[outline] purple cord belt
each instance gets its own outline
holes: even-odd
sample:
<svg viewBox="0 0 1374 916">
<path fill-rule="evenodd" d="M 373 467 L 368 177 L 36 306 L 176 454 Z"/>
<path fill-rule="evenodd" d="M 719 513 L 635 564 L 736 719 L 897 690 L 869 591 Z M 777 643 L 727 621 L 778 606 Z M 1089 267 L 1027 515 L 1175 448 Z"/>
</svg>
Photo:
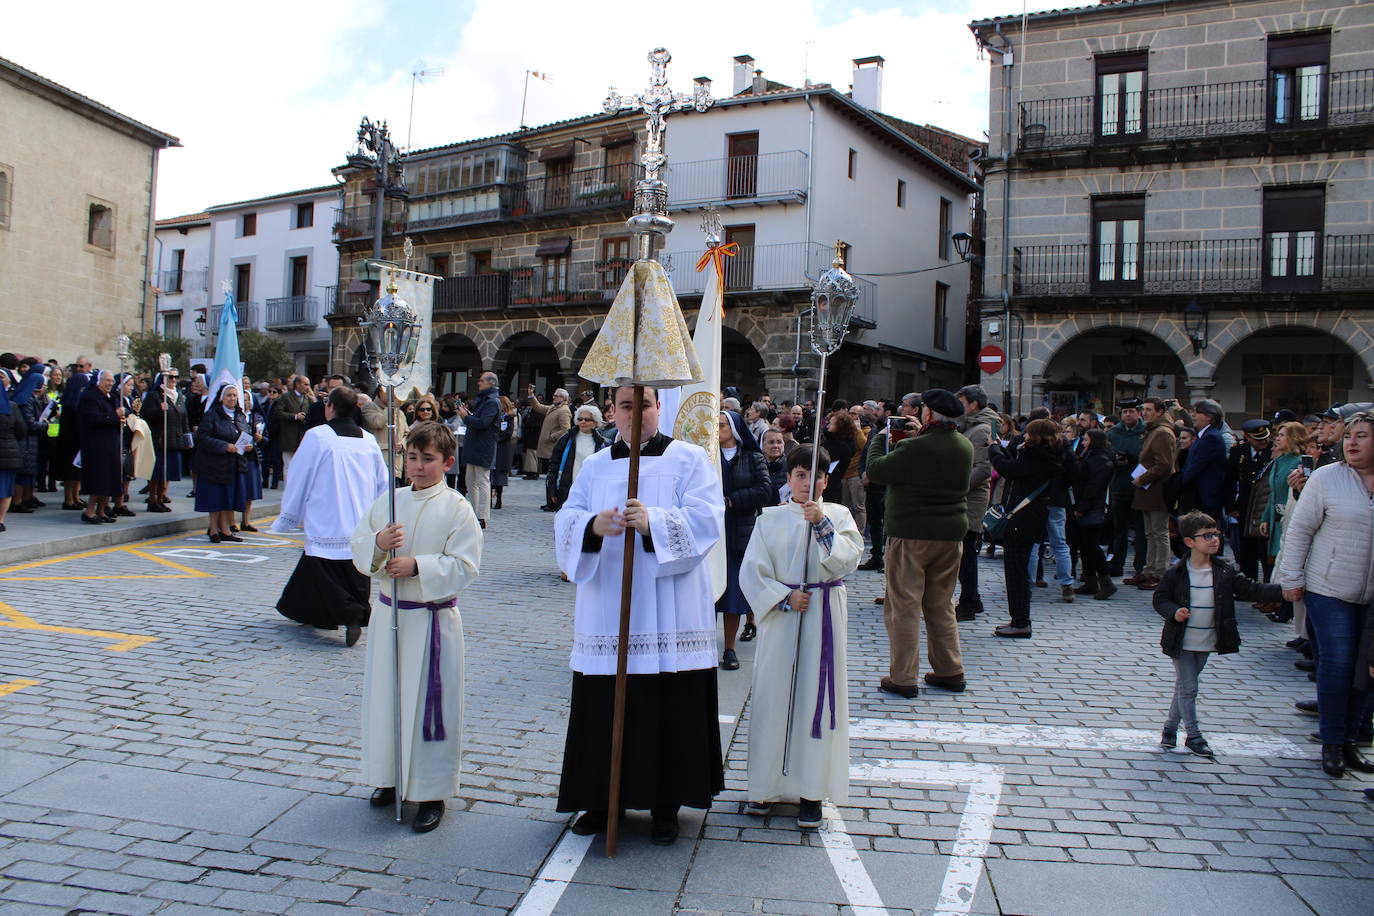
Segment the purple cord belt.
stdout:
<svg viewBox="0 0 1374 916">
<path fill-rule="evenodd" d="M 794 585 L 784 583 L 789 589 L 807 591 L 820 589 L 822 593 L 822 626 L 817 701 L 811 729 L 811 737 L 819 739 L 821 735 L 821 724 L 827 691 L 830 705 L 829 728 L 835 730 L 836 719 L 834 642 L 830 592 L 836 587 L 844 584 L 843 578 L 832 581 Z"/>
<path fill-rule="evenodd" d="M 400 610 L 427 609 L 431 610 L 429 639 L 430 651 L 422 729 L 422 739 L 427 742 L 445 740 L 446 734 L 443 724 L 442 683 L 440 670 L 441 644 L 437 614 L 432 613 L 440 609 L 456 607 L 456 597 L 443 602 L 417 602 L 400 600 L 397 605 Z M 390 596 L 383 590 L 379 597 L 383 604 L 391 606 Z"/>
</svg>

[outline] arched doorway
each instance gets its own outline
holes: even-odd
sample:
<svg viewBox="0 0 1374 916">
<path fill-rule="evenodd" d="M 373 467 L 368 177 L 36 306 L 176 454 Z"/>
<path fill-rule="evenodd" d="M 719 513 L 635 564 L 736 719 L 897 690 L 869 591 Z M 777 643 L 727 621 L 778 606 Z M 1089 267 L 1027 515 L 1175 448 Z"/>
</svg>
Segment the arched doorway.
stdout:
<svg viewBox="0 0 1374 916">
<path fill-rule="evenodd" d="M 1271 417 L 1280 407 L 1292 410 L 1301 417 L 1319 413 L 1334 403 L 1360 402 L 1374 399 L 1364 373 L 1364 365 L 1347 343 L 1324 331 L 1292 327 L 1264 329 L 1242 339 L 1230 348 L 1217 365 L 1213 395 L 1230 415 L 1249 417 Z"/>
<path fill-rule="evenodd" d="M 536 332 L 524 331 L 511 336 L 500 347 L 493 362 L 493 367 L 500 377 L 500 384 L 503 391 L 522 397 L 526 394 L 527 386 L 533 384 L 540 399 L 546 403 L 550 402 L 554 390 L 562 385 L 561 367 L 554 344 L 546 337 Z"/>
<path fill-rule="evenodd" d="M 483 370 L 480 354 L 474 342 L 466 336 L 458 333 L 447 333 L 436 338 L 432 345 L 433 360 L 432 364 L 433 390 L 438 395 L 466 392 L 475 392 L 477 376 Z"/>
<path fill-rule="evenodd" d="M 1177 354 L 1156 336 L 1134 329 L 1113 327 L 1094 330 L 1070 339 L 1055 353 L 1046 366 L 1043 384 L 1044 403 L 1057 418 L 1088 408 L 1102 414 L 1115 413 L 1117 404 L 1126 397 L 1154 397 L 1187 399 L 1186 372 Z"/>
<path fill-rule="evenodd" d="M 767 390 L 763 374 L 764 361 L 758 350 L 741 332 L 725 326 L 722 330 L 722 388 L 737 387 L 741 394 L 743 407 Z"/>
</svg>

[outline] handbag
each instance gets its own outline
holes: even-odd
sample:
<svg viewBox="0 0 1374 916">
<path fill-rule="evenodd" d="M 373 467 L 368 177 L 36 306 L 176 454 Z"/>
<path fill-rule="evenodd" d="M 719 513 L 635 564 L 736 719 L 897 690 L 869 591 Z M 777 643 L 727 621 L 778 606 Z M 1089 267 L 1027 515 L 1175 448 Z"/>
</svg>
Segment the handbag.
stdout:
<svg viewBox="0 0 1374 916">
<path fill-rule="evenodd" d="M 1013 516 L 1029 505 L 1048 487 L 1049 481 L 1046 481 L 1025 498 L 1014 508 L 1008 511 L 1007 507 L 1001 504 L 989 507 L 984 516 L 983 523 L 983 531 L 984 539 L 1000 543 L 1004 538 Z"/>
</svg>

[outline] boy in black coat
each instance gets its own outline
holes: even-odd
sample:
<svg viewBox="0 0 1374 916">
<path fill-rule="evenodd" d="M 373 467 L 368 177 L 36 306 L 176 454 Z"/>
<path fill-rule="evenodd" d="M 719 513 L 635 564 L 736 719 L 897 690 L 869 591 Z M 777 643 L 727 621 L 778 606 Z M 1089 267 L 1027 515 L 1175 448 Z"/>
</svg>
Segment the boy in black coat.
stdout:
<svg viewBox="0 0 1374 916">
<path fill-rule="evenodd" d="M 1178 519 L 1178 530 L 1190 555 L 1167 570 L 1154 590 L 1153 607 L 1165 620 L 1160 644 L 1164 653 L 1172 658 L 1176 673 L 1174 696 L 1161 736 L 1161 746 L 1167 749 L 1175 748 L 1180 720 L 1186 729 L 1185 747 L 1195 755 L 1212 758 L 1214 753 L 1200 732 L 1196 713 L 1197 681 L 1210 653 L 1224 654 L 1238 651 L 1240 642 L 1234 608 L 1235 598 L 1266 603 L 1282 600 L 1279 585 L 1258 583 L 1237 572 L 1228 562 L 1217 557 L 1222 536 L 1215 518 L 1195 510 Z"/>
</svg>

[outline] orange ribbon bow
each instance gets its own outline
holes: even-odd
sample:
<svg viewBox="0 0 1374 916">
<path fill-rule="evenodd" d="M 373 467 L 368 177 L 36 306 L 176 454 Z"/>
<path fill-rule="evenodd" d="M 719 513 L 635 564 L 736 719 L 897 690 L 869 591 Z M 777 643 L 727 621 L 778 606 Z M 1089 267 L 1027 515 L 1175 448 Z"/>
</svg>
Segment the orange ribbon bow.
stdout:
<svg viewBox="0 0 1374 916">
<path fill-rule="evenodd" d="M 719 286 L 722 292 L 725 288 L 725 275 L 724 258 L 736 256 L 739 252 L 739 243 L 731 242 L 725 244 L 710 246 L 707 250 L 699 259 L 695 267 L 698 272 L 703 271 L 709 263 L 714 264 Z M 723 295 L 722 297 L 721 314 L 724 318 Z"/>
</svg>

